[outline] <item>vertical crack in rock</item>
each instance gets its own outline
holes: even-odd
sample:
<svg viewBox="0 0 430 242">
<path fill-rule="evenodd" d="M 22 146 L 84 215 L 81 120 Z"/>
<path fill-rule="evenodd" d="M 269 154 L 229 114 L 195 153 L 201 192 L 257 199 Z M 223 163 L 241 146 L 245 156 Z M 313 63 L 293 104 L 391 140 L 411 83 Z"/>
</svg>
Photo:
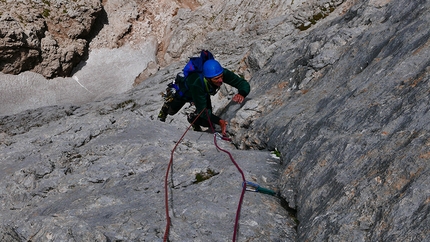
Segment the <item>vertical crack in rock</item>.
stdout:
<svg viewBox="0 0 430 242">
<path fill-rule="evenodd" d="M 279 193 L 278 196 L 279 197 L 281 206 L 286 210 L 291 218 L 293 218 L 293 219 L 296 224 L 294 227 L 295 231 L 297 232 L 298 227 L 300 222 L 297 217 L 297 209 L 293 208 L 290 207 L 286 199 L 279 196 Z"/>
</svg>

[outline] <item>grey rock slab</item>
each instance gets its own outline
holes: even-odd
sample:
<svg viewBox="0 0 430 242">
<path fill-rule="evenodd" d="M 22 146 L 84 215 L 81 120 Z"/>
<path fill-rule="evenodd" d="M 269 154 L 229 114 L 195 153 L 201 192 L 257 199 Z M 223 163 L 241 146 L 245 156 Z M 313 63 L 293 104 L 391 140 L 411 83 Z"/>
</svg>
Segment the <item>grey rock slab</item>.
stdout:
<svg viewBox="0 0 430 242">
<path fill-rule="evenodd" d="M 98 241 L 121 240 L 158 241 L 164 236 L 166 222 L 164 200 L 164 180 L 172 149 L 186 128 L 153 120 L 148 116 L 141 115 L 136 105 L 130 105 L 129 96 L 121 95 L 103 101 L 81 106 L 52 106 L 10 116 L 3 116 L 1 120 L 1 132 L 5 141 L 1 143 L 1 185 L 0 193 L 4 201 L 1 206 L 2 234 L 12 229 L 19 239 L 39 241 L 45 240 L 60 241 L 72 239 Z M 169 206 L 171 220 L 170 241 L 194 240 L 199 241 L 215 241 L 232 239 L 234 220 L 242 187 L 241 175 L 226 153 L 218 151 L 214 144 L 214 135 L 207 132 L 188 131 L 184 139 L 176 148 L 168 182 Z M 238 235 L 239 239 L 254 238 L 260 240 L 269 240 L 286 237 L 286 241 L 295 241 L 295 222 L 282 207 L 282 199 L 259 193 L 246 192 L 242 206 Z M 238 151 L 233 144 L 218 140 L 218 144 L 222 149 L 229 150 L 247 179 L 277 191 L 276 183 L 279 164 L 267 151 Z M 198 175 L 212 173 L 216 174 L 199 183 Z"/>
<path fill-rule="evenodd" d="M 299 225 L 297 229 L 299 241 L 371 241 L 375 240 L 392 241 L 429 241 L 428 225 L 429 197 L 428 181 L 429 177 L 429 104 L 429 30 L 429 3 L 425 1 L 413 3 L 399 0 L 390 2 L 375 8 L 375 2 L 359 2 L 343 15 L 310 30 L 308 35 L 296 41 L 292 50 L 290 41 L 284 41 L 281 48 L 252 79 L 253 91 L 248 98 L 248 102 L 259 103 L 259 113 L 253 116 L 244 117 L 235 113 L 245 113 L 246 103 L 238 110 L 234 107 L 227 107 L 222 114 L 232 121 L 236 144 L 243 148 L 270 149 L 279 148 L 283 169 L 280 181 L 281 193 L 291 207 L 296 208 Z M 282 53 L 283 48 L 289 53 Z"/>
<path fill-rule="evenodd" d="M 305 7 L 288 17 L 288 3 L 276 5 L 274 19 L 264 14 L 271 6 L 266 4 L 258 17 L 244 8 L 247 25 L 238 18 L 228 18 L 235 10 L 205 5 L 198 11 L 179 11 L 171 26 L 187 22 L 180 28 L 172 27 L 172 44 L 166 43 L 160 56 L 166 61 L 184 57 L 201 47 L 213 47 L 224 65 L 251 76 L 252 91 L 242 105 L 228 103 L 232 89 L 223 89 L 214 99 L 217 113 L 229 121 L 229 129 L 234 145 L 222 141 L 219 146 L 229 150 L 244 172 L 246 179 L 280 192 L 281 198 L 247 192 L 242 207 L 238 234 L 240 240 L 283 241 L 428 241 L 429 214 L 429 104 L 429 1 L 339 1 L 310 3 L 302 1 L 294 2 Z M 165 229 L 164 178 L 171 150 L 188 125 L 184 117 L 185 109 L 162 124 L 155 119 L 162 102 L 159 93 L 183 65 L 176 63 L 159 71 L 128 92 L 85 105 L 47 107 L 2 117 L 0 122 L 1 174 L 1 236 L 10 240 L 49 239 L 61 241 L 75 237 L 79 240 L 162 240 Z M 172 220 L 170 240 L 222 241 L 231 239 L 241 182 L 240 175 L 228 156 L 213 146 L 213 137 L 210 133 L 189 131 L 175 153 L 169 180 L 169 214 Z M 182 30 L 208 19 L 215 21 L 215 27 L 206 35 L 200 30 Z M 332 13 L 314 24 L 310 18 L 321 7 L 336 7 Z M 270 158 L 269 149 L 280 151 L 281 160 Z M 189 35 L 197 38 L 193 48 L 186 48 Z M 234 1 L 233 5 L 246 6 L 246 1 Z M 254 7 L 262 4 L 256 0 L 248 5 Z M 203 175 L 209 178 L 198 182 Z M 245 29 L 231 28 L 240 25 Z"/>
</svg>

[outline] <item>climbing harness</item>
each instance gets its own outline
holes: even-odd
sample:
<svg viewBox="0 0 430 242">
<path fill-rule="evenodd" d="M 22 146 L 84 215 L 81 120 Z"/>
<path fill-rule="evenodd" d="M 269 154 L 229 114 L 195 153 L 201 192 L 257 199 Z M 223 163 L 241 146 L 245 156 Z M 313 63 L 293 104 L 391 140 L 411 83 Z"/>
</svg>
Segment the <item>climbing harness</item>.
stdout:
<svg viewBox="0 0 430 242">
<path fill-rule="evenodd" d="M 164 188 L 165 190 L 165 197 L 166 219 L 166 225 L 164 237 L 163 241 L 167 242 L 168 238 L 171 221 L 170 219 L 168 205 L 169 207 L 168 198 L 169 200 L 168 191 L 168 180 L 169 172 L 172 166 L 173 160 L 173 155 L 177 147 L 182 140 L 189 129 L 193 126 L 195 122 L 201 115 L 205 110 L 207 115 L 211 130 L 214 134 L 214 143 L 217 149 L 226 153 L 230 158 L 233 164 L 234 164 L 241 175 L 242 179 L 242 189 L 236 213 L 233 237 L 232 241 L 235 242 L 236 241 L 239 222 L 241 208 L 245 192 L 246 191 L 258 192 L 274 196 L 276 193 L 273 191 L 262 187 L 257 184 L 247 181 L 246 181 L 244 173 L 234 159 L 232 155 L 229 151 L 223 149 L 218 145 L 217 140 L 222 140 L 232 142 L 231 138 L 224 136 L 218 132 L 215 132 L 214 128 L 211 121 L 210 122 L 209 113 L 207 109 L 203 109 L 194 119 L 190 124 L 187 129 L 175 145 L 171 152 L 170 160 L 166 171 Z"/>
</svg>

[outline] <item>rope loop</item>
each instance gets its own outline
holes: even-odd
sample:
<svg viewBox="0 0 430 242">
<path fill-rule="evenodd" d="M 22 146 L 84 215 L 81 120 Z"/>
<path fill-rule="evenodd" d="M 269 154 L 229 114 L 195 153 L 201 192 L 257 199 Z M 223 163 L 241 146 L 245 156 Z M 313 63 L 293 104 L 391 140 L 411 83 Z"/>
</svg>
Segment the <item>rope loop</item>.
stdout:
<svg viewBox="0 0 430 242">
<path fill-rule="evenodd" d="M 244 196 L 246 189 L 246 183 L 245 176 L 243 172 L 235 160 L 230 152 L 220 147 L 217 142 L 217 139 L 219 139 L 227 141 L 231 141 L 231 139 L 223 136 L 219 133 L 215 131 L 212 122 L 210 121 L 210 117 L 207 108 L 205 108 L 199 113 L 188 127 L 181 137 L 175 145 L 171 152 L 171 156 L 166 172 L 164 184 L 165 194 L 166 221 L 166 226 L 163 241 L 166 242 L 168 241 L 169 231 L 171 222 L 169 214 L 168 191 L 168 180 L 169 172 L 172 167 L 173 161 L 173 155 L 176 149 L 179 144 L 183 139 L 185 135 L 191 127 L 201 115 L 205 111 L 206 111 L 211 130 L 214 134 L 214 143 L 217 149 L 226 153 L 230 158 L 233 164 L 234 164 L 241 175 L 243 183 L 242 190 L 239 201 L 236 213 L 233 237 L 232 241 L 235 242 L 237 237 L 237 233 L 239 222 L 241 208 L 243 201 Z"/>
</svg>

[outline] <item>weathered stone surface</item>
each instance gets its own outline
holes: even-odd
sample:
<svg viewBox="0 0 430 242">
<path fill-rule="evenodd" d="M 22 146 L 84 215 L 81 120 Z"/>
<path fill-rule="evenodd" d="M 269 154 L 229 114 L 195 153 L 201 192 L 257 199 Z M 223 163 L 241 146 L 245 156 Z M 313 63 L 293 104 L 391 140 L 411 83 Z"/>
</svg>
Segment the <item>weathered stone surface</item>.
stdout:
<svg viewBox="0 0 430 242">
<path fill-rule="evenodd" d="M 39 73 L 48 78 L 59 76 L 68 76 L 76 65 L 84 59 L 88 49 L 88 41 L 96 19 L 100 14 L 102 9 L 100 1 L 96 0 L 58 1 L 37 1 L 26 0 L 22 1 L 1 1 L 0 4 L 1 11 L 0 16 L 0 70 L 4 73 L 16 74 L 30 70 Z"/>
<path fill-rule="evenodd" d="M 296 208 L 300 223 L 298 230 L 298 241 L 428 241 L 430 236 L 426 229 L 429 225 L 429 156 L 430 152 L 429 119 L 430 91 L 429 73 L 430 55 L 428 26 L 430 19 L 428 1 L 411 2 L 398 0 L 383 3 L 375 1 L 357 3 L 345 15 L 321 25 L 309 32 L 308 36 L 294 42 L 290 38 L 278 44 L 278 53 L 252 78 L 253 90 L 248 102 L 240 109 L 225 109 L 235 127 L 236 141 L 244 148 L 277 148 L 281 151 L 284 170 L 279 183 L 290 206 Z"/>
<path fill-rule="evenodd" d="M 2 164 L 0 195 L 5 202 L 1 204 L 2 236 L 14 236 L 13 240 L 54 241 L 74 240 L 81 241 L 160 241 L 165 231 L 164 179 L 172 148 L 185 130 L 184 120 L 177 120 L 169 124 L 161 124 L 149 114 L 157 112 L 157 108 L 146 104 L 159 95 L 153 89 L 142 86 L 127 94 L 87 105 L 43 108 L 13 116 L 2 117 L 0 131 L 2 138 L 0 159 Z M 170 230 L 170 241 L 192 240 L 197 241 L 226 241 L 232 238 L 235 217 L 241 191 L 241 176 L 227 154 L 219 151 L 215 148 L 212 134 L 190 131 L 176 151 L 169 181 L 169 200 L 172 223 Z M 272 240 L 295 241 L 295 222 L 282 207 L 282 199 L 258 193 L 246 193 L 241 212 L 239 237 L 265 241 Z M 237 151 L 234 146 L 219 140 L 218 146 L 230 151 L 244 173 L 247 180 L 255 182 L 276 191 L 278 160 L 271 157 L 268 151 Z M 198 183 L 197 174 L 211 171 L 216 174 L 207 180 Z M 145 83 L 152 85 L 160 80 L 155 78 L 153 83 Z"/>
<path fill-rule="evenodd" d="M 242 56 L 257 39 L 271 42 L 290 34 L 293 29 L 306 29 L 335 10 L 344 0 L 321 1 L 315 0 L 286 2 L 282 1 L 273 1 L 270 5 L 263 1 L 245 1 L 241 0 L 231 1 L 227 4 L 215 1 L 169 1 L 163 0 L 146 2 L 114 0 L 116 1 L 82 0 L 69 2 L 59 1 L 37 1 L 28 0 L 24 1 L 1 1 L 0 29 L 2 58 L 0 69 L 3 73 L 17 74 L 29 70 L 39 73 L 48 78 L 69 76 L 78 63 L 85 60 L 89 50 L 101 48 L 117 48 L 127 43 L 134 44 L 144 42 L 151 38 L 156 38 L 159 48 L 157 65 L 165 66 L 176 60 L 184 60 L 197 52 L 200 48 L 210 48 L 221 56 Z M 257 35 L 264 35 L 258 39 Z M 236 57 L 230 61 L 237 61 Z"/>
<path fill-rule="evenodd" d="M 429 241 L 429 160 L 430 156 L 429 115 L 429 34 L 429 1 L 385 0 L 351 1 L 310 4 L 296 0 L 293 7 L 282 1 L 270 5 L 236 0 L 224 7 L 208 1 L 192 11 L 179 9 L 164 37 L 172 37 L 158 51 L 158 63 L 153 63 L 154 71 L 157 65 L 186 57 L 190 48 L 196 50 L 203 47 L 213 50 L 224 65 L 250 78 L 252 91 L 243 105 L 228 103 L 235 89 L 225 88 L 213 99 L 217 112 L 229 122 L 229 130 L 235 146 L 221 142 L 221 146 L 231 151 L 248 179 L 280 192 L 282 199 L 256 193 L 246 193 L 240 220 L 238 241 Z M 129 92 L 89 104 L 46 107 L 0 118 L 1 206 L 0 238 L 13 241 L 62 241 L 66 240 L 115 241 L 161 241 L 165 230 L 163 181 L 171 149 L 187 126 L 183 110 L 163 123 L 157 122 L 156 117 L 162 101 L 159 94 L 184 63 L 178 62 L 144 75 L 139 85 Z M 169 185 L 171 225 L 170 241 L 230 241 L 241 185 L 240 175 L 225 153 L 215 150 L 212 134 L 190 131 L 176 152 Z M 314 24 L 311 17 L 322 16 L 310 11 L 297 11 L 299 6 L 310 6 L 316 10 L 325 5 L 337 7 Z M 206 32 L 192 26 L 206 21 L 212 26 Z M 196 184 L 198 174 L 217 174 L 206 180 Z M 274 159 L 268 153 L 276 147 L 281 153 L 281 160 Z M 261 10 L 261 14 L 245 13 L 247 6 Z M 194 37 L 197 45 L 187 48 L 187 39 Z M 175 26 L 189 32 L 180 36 Z M 272 11 L 272 16 L 262 14 Z"/>
<path fill-rule="evenodd" d="M 301 4 L 290 4 L 284 1 L 275 2 L 269 6 L 265 1 L 236 1 L 226 5 L 222 2 L 202 1 L 154 1 L 148 2 L 115 0 L 103 2 L 92 27 L 87 38 L 77 37 L 76 41 L 71 37 L 63 35 L 63 28 L 73 32 L 81 28 L 77 28 L 74 19 L 88 18 L 88 15 L 79 15 L 79 11 L 84 9 L 75 10 L 73 3 L 52 2 L 14 1 L 4 2 L 6 11 L 1 16 L 19 16 L 19 13 L 31 10 L 27 18 L 33 19 L 26 26 L 33 30 L 24 35 L 33 36 L 30 41 L 35 48 L 29 51 L 34 54 L 29 54 L 16 47 L 5 47 L 4 52 L 12 52 L 22 57 L 12 64 L 5 61 L 0 62 L 10 66 L 16 74 L 24 69 L 13 65 L 31 65 L 36 58 L 44 64 L 31 70 L 53 77 L 47 80 L 33 72 L 26 72 L 16 76 L 0 74 L 0 100 L 3 104 L 0 108 L 0 114 L 18 113 L 23 110 L 51 105 L 72 103 L 78 105 L 88 101 L 101 100 L 112 94 L 121 93 L 132 88 L 131 82 L 139 83 L 151 76 L 161 68 L 177 60 L 185 62 L 190 56 L 195 54 L 202 48 L 211 49 L 225 66 L 250 79 L 253 73 L 265 64 L 277 47 L 276 42 L 299 31 L 291 21 L 296 12 L 312 14 L 308 8 L 300 8 Z M 49 11 L 49 19 L 37 14 L 50 6 L 64 6 L 67 14 L 57 9 Z M 58 67 L 69 69 L 74 67 L 73 71 L 65 75 L 74 77 L 58 77 Z M 90 50 L 88 59 L 77 64 L 77 57 L 87 52 L 88 45 Z M 59 26 L 48 27 L 52 24 L 50 20 L 64 18 Z M 6 42 L 22 45 L 20 41 Z M 130 53 L 130 46 L 135 49 L 135 53 Z M 15 29 L 22 30 L 21 25 L 17 25 Z M 45 52 L 37 50 L 42 45 Z M 50 31 L 62 27 L 61 31 Z M 90 43 L 86 45 L 86 39 L 91 39 Z M 5 34 L 11 28 L 4 28 Z M 106 53 L 106 58 L 99 54 Z M 318 1 L 313 2 L 318 5 Z"/>
<path fill-rule="evenodd" d="M 121 47 L 113 49 L 103 48 L 92 51 L 91 55 L 86 61 L 79 64 L 76 71 L 72 77 L 63 78 L 59 77 L 47 80 L 39 74 L 32 72 L 28 72 L 22 73 L 16 76 L 0 73 L 0 113 L 2 115 L 8 115 L 18 113 L 25 110 L 38 108 L 42 106 L 61 105 L 66 105 L 71 103 L 78 105 L 96 100 L 102 100 L 112 95 L 125 92 L 133 87 L 136 77 L 144 70 L 149 63 L 153 63 L 156 59 L 157 41 L 148 39 L 148 42 L 131 46 L 127 44 Z"/>
</svg>

